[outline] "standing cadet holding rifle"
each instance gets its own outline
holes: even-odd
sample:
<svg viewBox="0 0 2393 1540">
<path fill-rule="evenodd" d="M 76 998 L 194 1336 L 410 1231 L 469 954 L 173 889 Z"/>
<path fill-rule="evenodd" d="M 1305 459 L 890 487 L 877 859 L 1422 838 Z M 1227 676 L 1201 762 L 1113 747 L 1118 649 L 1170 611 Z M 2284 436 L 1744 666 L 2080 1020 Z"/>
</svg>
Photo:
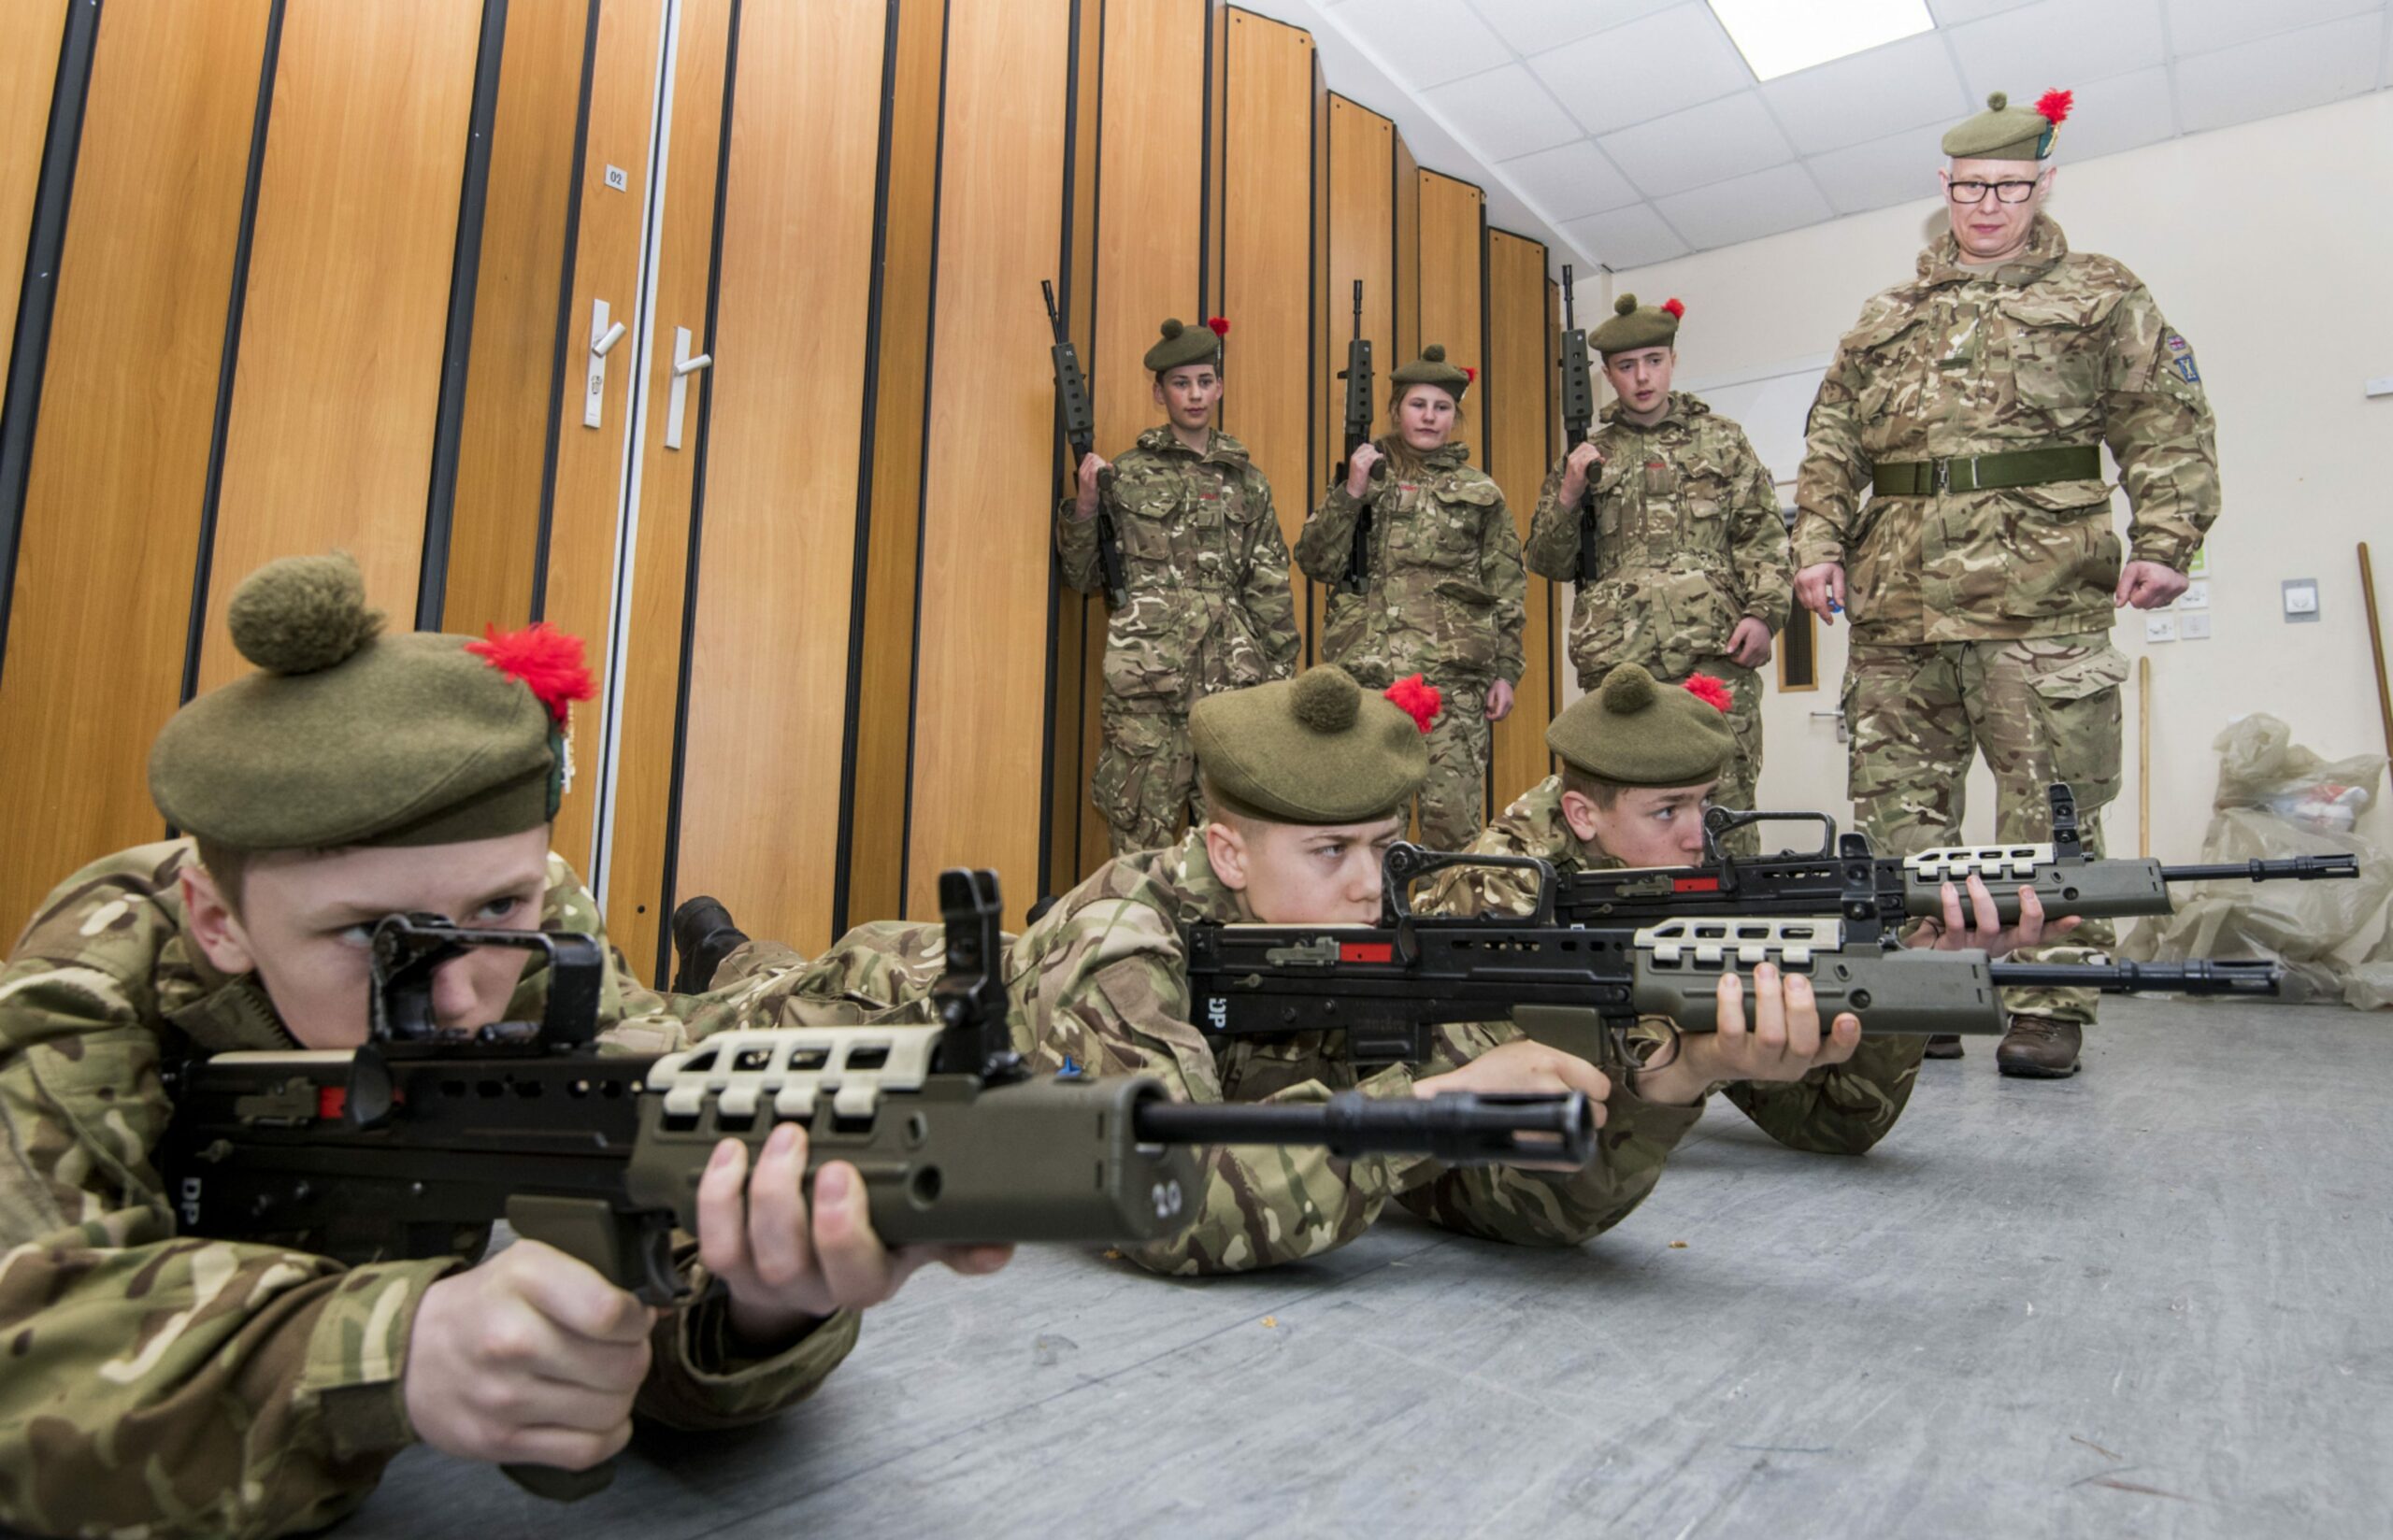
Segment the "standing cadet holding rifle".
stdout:
<svg viewBox="0 0 2393 1540">
<path fill-rule="evenodd" d="M 1441 692 L 1445 709 L 1428 738 L 1428 774 L 1420 790 L 1419 824 L 1422 842 L 1440 848 L 1461 848 L 1484 821 L 1492 724 L 1509 714 L 1520 674 L 1526 589 L 1519 538 L 1501 492 L 1492 478 L 1469 463 L 1469 446 L 1451 439 L 1475 372 L 1448 363 L 1443 346 L 1432 344 L 1418 359 L 1391 373 L 1390 433 L 1351 449 L 1345 473 L 1309 519 L 1296 546 L 1298 563 L 1315 581 L 1337 587 L 1325 607 L 1320 656 L 1375 690 L 1419 673 Z M 1365 519 L 1361 581 L 1352 581 Z"/>
<path fill-rule="evenodd" d="M 1111 463 L 1093 449 L 1086 390 L 1059 323 L 1055 367 L 1077 470 L 1075 492 L 1059 506 L 1055 537 L 1065 579 L 1084 592 L 1103 586 L 1113 607 L 1103 663 L 1103 748 L 1093 777 L 1092 798 L 1108 820 L 1115 855 L 1170 844 L 1185 818 L 1201 821 L 1186 720 L 1193 704 L 1211 693 L 1289 676 L 1300 649 L 1284 542 L 1267 481 L 1241 444 L 1211 425 L 1222 394 L 1225 320 L 1198 328 L 1168 319 L 1142 361 L 1168 421 L 1142 434 L 1134 449 Z"/>
<path fill-rule="evenodd" d="M 2048 162 L 2071 96 L 2056 90 L 2027 111 L 2001 95 L 1943 137 L 1949 232 L 1919 255 L 1916 278 L 1871 298 L 1827 368 L 1811 412 L 1793 535 L 1798 600 L 1827 622 L 1848 606 L 1855 630 L 1842 690 L 1856 817 L 1876 846 L 1897 855 L 1960 844 L 1969 762 L 1981 749 L 1997 781 L 1997 838 L 2020 844 L 2035 838 L 2054 780 L 2074 789 L 2088 848 L 2099 852 L 2099 813 L 2120 790 L 2123 657 L 2109 642 L 2115 607 L 2157 608 L 2172 601 L 2221 504 L 2213 420 L 2189 343 L 2165 321 L 2148 289 L 2118 261 L 2073 250 L 2042 207 L 2056 174 Z M 2013 1024 L 1995 1055 L 2003 1074 L 2047 1078 L 2073 1075 L 2097 999 L 2089 991 L 2018 990 L 2006 998 Z M 2132 512 L 2125 564 L 2099 457 L 2109 445 Z M 2045 960 L 2066 961 L 2111 944 L 2107 923 L 2091 923 Z M 1957 1039 L 1930 1054 L 1958 1056 Z"/>
</svg>

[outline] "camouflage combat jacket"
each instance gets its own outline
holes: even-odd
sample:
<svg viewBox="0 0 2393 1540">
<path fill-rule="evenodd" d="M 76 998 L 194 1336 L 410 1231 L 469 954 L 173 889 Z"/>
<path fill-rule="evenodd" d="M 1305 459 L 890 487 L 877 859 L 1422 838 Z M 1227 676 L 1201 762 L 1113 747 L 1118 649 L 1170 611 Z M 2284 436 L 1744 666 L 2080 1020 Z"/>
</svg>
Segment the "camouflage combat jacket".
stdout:
<svg viewBox="0 0 2393 1540">
<path fill-rule="evenodd" d="M 1568 653 L 1582 677 L 1632 662 L 1669 678 L 1687 674 L 1698 659 L 1724 656 L 1736 625 L 1746 617 L 1759 619 L 1774 634 L 1784 626 L 1792 596 L 1787 541 L 1772 482 L 1740 427 L 1689 393 L 1671 392 L 1664 419 L 1648 428 L 1626 421 L 1616 400 L 1602 410 L 1603 426 L 1591 437 L 1604 458 L 1591 472 L 1597 528 L 1596 566 L 1574 604 Z M 1559 494 L 1568 458 L 1555 463 L 1542 486 L 1525 549 L 1529 569 L 1560 582 L 1577 576 L 1581 540 L 1579 510 L 1562 508 Z"/>
<path fill-rule="evenodd" d="M 1266 478 L 1236 438 L 1214 431 L 1203 456 L 1193 453 L 1167 425 L 1148 430 L 1116 463 L 1109 499 L 1123 553 L 1127 601 L 1111 619 L 1103 667 L 1106 700 L 1139 708 L 1184 712 L 1198 697 L 1290 676 L 1299 650 L 1285 543 Z M 1073 499 L 1060 507 L 1055 539 L 1066 581 L 1086 592 L 1100 587 L 1096 520 L 1073 518 Z"/>
<path fill-rule="evenodd" d="M 1910 645 L 2108 631 L 2121 557 L 2107 485 L 2098 478 L 1999 490 L 1863 498 L 1875 465 L 2058 447 L 2109 445 L 2130 508 L 2130 557 L 2184 570 L 2220 510 L 2214 425 L 2189 343 L 2165 321 L 2148 290 L 2119 262 L 2070 250 L 2057 223 L 2039 215 L 2021 257 L 1988 272 L 1965 268 L 1949 232 L 1920 255 L 1915 280 L 1876 295 L 1841 343 L 1812 406 L 1793 537 L 1795 566 L 1843 563 L 1856 643 Z"/>
<path fill-rule="evenodd" d="M 1725 1082 L 1713 1087 L 1777 1141 L 1798 1150 L 1859 1154 L 1873 1147 L 1897 1122 L 1912 1091 L 1919 1057 L 1919 1039 L 1867 1034 L 1851 1059 L 1786 1083 Z M 1473 854 L 1536 857 L 1551 863 L 1559 876 L 1584 870 L 1618 870 L 1626 865 L 1597 843 L 1581 840 L 1563 815 L 1561 777 L 1555 775 L 1521 795 L 1482 833 L 1470 848 Z M 1535 906 L 1535 881 L 1530 875 L 1506 868 L 1451 868 L 1430 891 L 1425 909 L 1450 914 L 1527 914 Z M 1655 1016 L 1640 1023 L 1649 1036 L 1668 1032 L 1669 1020 Z"/>
<path fill-rule="evenodd" d="M 1501 492 L 1489 477 L 1468 464 L 1469 446 L 1451 442 L 1426 456 L 1426 474 L 1417 480 L 1388 479 L 1371 489 L 1372 523 L 1366 591 L 1360 594 L 1332 591 L 1325 608 L 1321 661 L 1340 664 L 1369 688 L 1382 689 L 1411 674 L 1470 683 L 1517 682 L 1523 669 L 1521 638 L 1526 585 L 1519 536 Z M 1363 506 L 1340 483 L 1332 489 L 1300 532 L 1295 556 L 1307 575 L 1333 588 L 1346 574 L 1355 521 Z"/>
<path fill-rule="evenodd" d="M 12 1352 L 0 1385 L 0 1522 L 50 1533 L 274 1534 L 318 1528 L 358 1505 L 394 1452 L 413 1441 L 401 1384 L 411 1323 L 425 1289 L 480 1250 L 486 1235 L 459 1236 L 460 1253 L 343 1267 L 305 1248 L 181 1235 L 150 1158 L 172 1114 L 158 1074 L 165 1054 L 295 1048 L 254 977 L 228 977 L 211 968 L 191 935 L 176 878 L 193 848 L 179 841 L 135 848 L 85 867 L 50 894 L 0 976 L 0 1330 Z M 716 1301 L 686 1306 L 660 1321 L 638 1410 L 670 1425 L 707 1429 L 750 1420 L 809 1394 L 853 1346 L 857 1318 L 843 1311 L 772 1360 L 744 1360 L 731 1347 L 726 1309 Z M 617 963 L 601 996 L 609 1043 L 626 1051 L 665 1052 L 725 1019 L 708 997 L 664 997 L 642 989 Z M 604 934 L 594 899 L 553 854 L 542 928 Z M 509 1005 L 510 1019 L 538 1018 L 546 978 L 531 972 Z M 706 1281 L 689 1245 L 683 1269 L 701 1292 Z"/>
<path fill-rule="evenodd" d="M 1443 1027 L 1433 1060 L 1418 1066 L 1393 1065 L 1359 1079 L 1338 1032 L 1212 1043 L 1192 1025 L 1182 928 L 1194 922 L 1252 920 L 1239 897 L 1215 877 L 1199 834 L 1173 848 L 1116 858 L 1079 885 L 1012 944 L 1009 968 L 1015 1045 L 1037 1073 L 1053 1072 L 1068 1061 L 1100 1075 L 1145 1073 L 1161 1077 L 1176 1100 L 1315 1103 L 1352 1087 L 1377 1097 L 1409 1097 L 1416 1079 L 1443 1073 L 1517 1034 L 1510 1025 Z M 1615 1088 L 1595 1161 L 1580 1173 L 1539 1173 L 1501 1167 L 1449 1168 L 1417 1156 L 1338 1160 L 1318 1148 L 1211 1148 L 1192 1229 L 1130 1253 L 1155 1272 L 1186 1275 L 1244 1271 L 1321 1254 L 1353 1240 L 1370 1225 L 1389 1198 L 1447 1228 L 1515 1244 L 1576 1245 L 1618 1222 L 1651 1191 L 1668 1153 L 1698 1119 L 1700 1108 L 1653 1105 Z"/>
</svg>

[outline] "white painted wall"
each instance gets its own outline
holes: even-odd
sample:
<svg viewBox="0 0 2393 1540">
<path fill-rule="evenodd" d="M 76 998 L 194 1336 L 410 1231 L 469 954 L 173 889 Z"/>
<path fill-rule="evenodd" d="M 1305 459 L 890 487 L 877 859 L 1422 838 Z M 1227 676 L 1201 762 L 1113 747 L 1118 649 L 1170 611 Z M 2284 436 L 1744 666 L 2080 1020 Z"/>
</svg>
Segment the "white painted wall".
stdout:
<svg viewBox="0 0 2393 1540">
<path fill-rule="evenodd" d="M 2393 93 L 2347 102 L 2062 167 L 2050 207 L 2076 249 L 2113 254 L 2137 271 L 2192 345 L 2218 420 L 2225 510 L 2209 538 L 2212 639 L 2146 645 L 2141 613 L 2129 611 L 2114 635 L 2124 652 L 2151 657 L 2153 853 L 2190 860 L 2208 820 L 2216 771 L 2209 741 L 2232 716 L 2264 709 L 2291 722 L 2296 739 L 2331 757 L 2384 750 L 2354 544 L 2371 541 L 2383 605 L 2393 609 L 2393 397 L 2364 398 L 2363 380 L 2393 375 Z M 1773 421 L 1753 422 L 1756 444 L 1787 442 L 1785 379 L 1817 370 L 1869 295 L 1909 276 L 1917 251 L 1944 221 L 1935 192 L 1934 135 L 1921 135 L 1921 202 L 1615 275 L 1612 286 L 1652 304 L 1676 294 L 1689 307 L 1679 342 L 1679 380 L 1700 389 L 1707 380 Z M 1822 690 L 1768 701 L 1763 802 L 1771 806 L 1825 807 L 1848 820 L 1842 751 L 1832 726 L 1807 714 L 1835 707 L 1846 638 L 1842 627 L 1821 634 Z M 2126 693 L 2128 782 L 2105 826 L 2114 850 L 2132 854 L 2137 832 L 2136 690 Z M 2280 579 L 2316 578 L 2322 619 L 2290 625 L 2281 617 Z M 1981 763 L 1970 790 L 1970 838 L 1991 838 L 1992 788 Z M 2381 786 L 2363 832 L 2393 838 L 2393 809 Z M 1791 489 L 1796 464 L 1770 460 L 1769 468 Z"/>
</svg>

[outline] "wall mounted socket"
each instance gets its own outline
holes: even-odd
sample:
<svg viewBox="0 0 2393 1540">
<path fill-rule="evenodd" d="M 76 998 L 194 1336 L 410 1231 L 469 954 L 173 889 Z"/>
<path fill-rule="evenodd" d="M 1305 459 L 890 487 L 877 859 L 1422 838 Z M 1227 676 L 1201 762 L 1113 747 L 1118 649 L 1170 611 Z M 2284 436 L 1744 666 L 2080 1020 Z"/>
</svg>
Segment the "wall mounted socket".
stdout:
<svg viewBox="0 0 2393 1540">
<path fill-rule="evenodd" d="M 2316 578 L 2304 578 L 2282 580 L 2282 600 L 2286 620 L 2289 622 L 2315 622 L 2319 618 L 2319 597 Z"/>
<path fill-rule="evenodd" d="M 2207 611 L 2198 611 L 2178 618 L 2178 635 L 2185 640 L 2208 639 L 2212 635 L 2212 619 Z"/>
<path fill-rule="evenodd" d="M 2145 638 L 2148 643 L 2174 642 L 2178 636 L 2178 618 L 2169 613 L 2154 612 L 2144 616 Z"/>
<path fill-rule="evenodd" d="M 2210 602 L 2209 583 L 2205 580 L 2194 580 L 2189 582 L 2184 592 L 2175 602 L 2174 607 L 2180 610 L 2206 609 Z"/>
</svg>

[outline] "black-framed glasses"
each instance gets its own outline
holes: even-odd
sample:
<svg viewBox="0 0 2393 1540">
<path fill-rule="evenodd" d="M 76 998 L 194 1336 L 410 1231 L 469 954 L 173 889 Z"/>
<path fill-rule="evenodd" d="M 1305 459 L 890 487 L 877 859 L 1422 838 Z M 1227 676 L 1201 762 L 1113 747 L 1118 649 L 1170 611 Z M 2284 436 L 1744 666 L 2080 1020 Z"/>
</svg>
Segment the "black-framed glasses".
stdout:
<svg viewBox="0 0 2393 1540">
<path fill-rule="evenodd" d="M 1975 204 L 1982 201 L 1990 187 L 1994 192 L 1999 203 L 2010 205 L 2024 203 L 2031 196 L 2038 183 L 2036 178 L 2022 180 L 2007 180 L 1996 182 L 1978 180 L 1954 180 L 1948 184 L 1950 198 L 1956 204 Z"/>
</svg>

